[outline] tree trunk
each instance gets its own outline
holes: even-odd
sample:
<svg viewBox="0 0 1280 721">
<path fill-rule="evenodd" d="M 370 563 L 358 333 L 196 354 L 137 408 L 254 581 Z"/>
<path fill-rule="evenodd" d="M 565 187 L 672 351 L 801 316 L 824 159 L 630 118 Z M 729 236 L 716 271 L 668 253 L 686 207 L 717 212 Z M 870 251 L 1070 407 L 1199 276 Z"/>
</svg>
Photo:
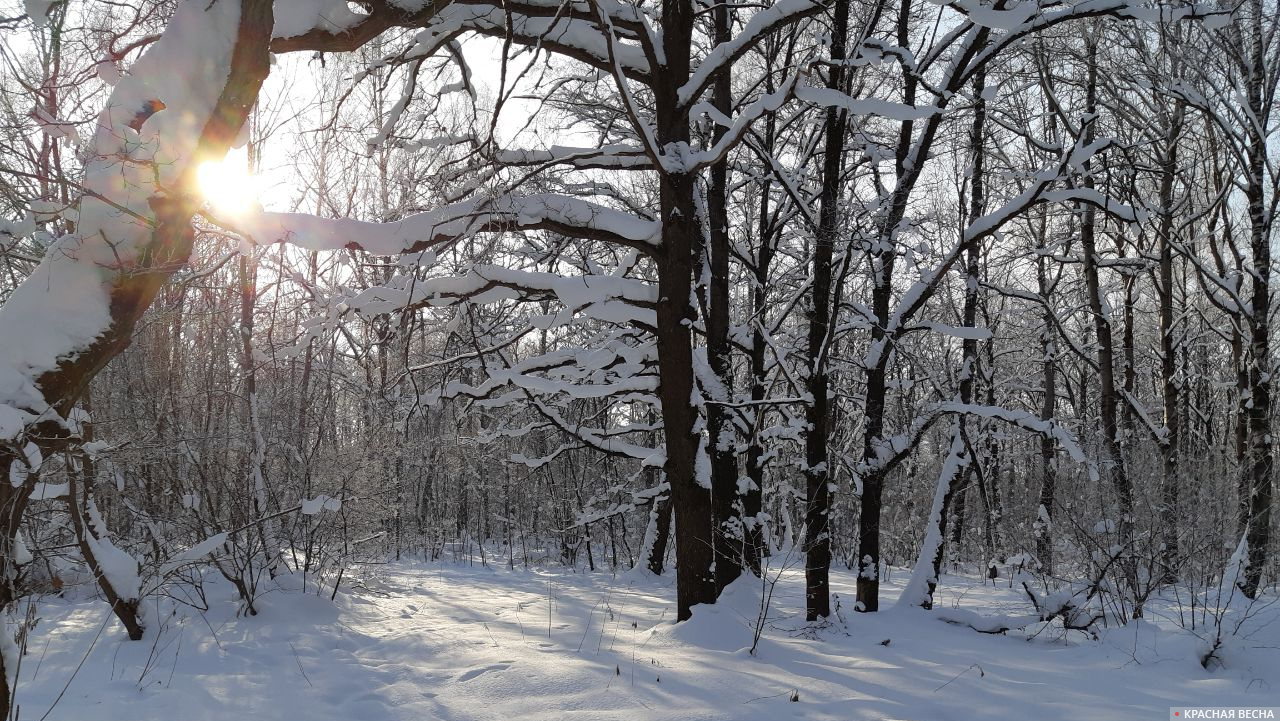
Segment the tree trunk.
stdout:
<svg viewBox="0 0 1280 721">
<path fill-rule="evenodd" d="M 752 295 L 752 341 L 750 359 L 751 400 L 754 404 L 755 419 L 751 429 L 745 465 L 745 472 L 750 484 L 743 497 L 743 518 L 746 525 L 744 545 L 744 561 L 757 576 L 762 572 L 761 562 L 764 546 L 762 521 L 764 474 L 765 468 L 763 460 L 765 451 L 759 436 L 768 410 L 761 403 L 766 397 L 767 368 L 766 357 L 768 346 L 763 329 L 767 319 L 769 269 L 774 253 L 774 231 L 768 219 L 770 183 L 765 179 L 761 184 L 759 231 L 760 246 L 755 261 Z M 766 151 L 770 152 L 774 129 L 772 116 L 767 120 Z"/>
<path fill-rule="evenodd" d="M 1056 497 L 1057 465 L 1055 460 L 1056 442 L 1050 433 L 1041 433 L 1039 440 L 1039 473 L 1041 481 L 1035 522 L 1037 559 L 1046 574 L 1052 574 L 1054 566 L 1053 550 L 1054 546 L 1053 516 Z M 1056 416 L 1057 384 L 1057 348 L 1055 340 L 1055 330 L 1056 318 L 1050 302 L 1052 287 L 1048 275 L 1047 260 L 1042 253 L 1037 258 L 1037 279 L 1038 293 L 1044 303 L 1041 334 L 1041 347 L 1042 355 L 1041 370 L 1043 399 L 1041 405 L 1040 420 L 1052 424 Z M 1039 248 L 1046 248 L 1046 218 L 1042 212 L 1039 225 Z"/>
<path fill-rule="evenodd" d="M 669 542 L 672 513 L 670 493 L 661 496 L 654 501 L 651 520 L 653 526 L 652 531 L 652 540 L 645 549 L 646 563 L 649 570 L 656 575 L 661 575 L 664 569 L 667 547 Z"/>
<path fill-rule="evenodd" d="M 68 507 L 79 549 L 89 569 L 113 612 L 124 627 L 130 640 L 138 641 L 143 637 L 144 628 L 139 616 L 140 598 L 122 596 L 103 568 L 95 550 L 97 541 L 105 536 L 107 528 L 93 528 L 89 515 L 92 499 L 93 462 L 85 453 L 70 463 L 67 470 L 68 490 Z M 86 440 L 91 439 L 91 430 L 86 430 Z"/>
<path fill-rule="evenodd" d="M 1104 457 L 1102 468 L 1104 480 L 1117 495 L 1117 542 L 1123 554 L 1133 556 L 1133 489 L 1125 468 L 1119 420 L 1119 391 L 1115 376 L 1115 351 L 1110 314 L 1105 306 L 1100 282 L 1099 259 L 1096 241 L 1096 212 L 1092 206 L 1085 205 L 1082 212 L 1083 218 L 1080 234 L 1088 305 L 1094 321 L 1094 330 L 1098 346 L 1096 354 L 1099 371 L 1099 386 Z M 1091 34 L 1086 40 L 1086 116 L 1097 118 L 1097 38 Z M 1087 145 L 1095 142 L 1096 120 L 1085 124 L 1083 142 Z M 1087 162 L 1082 171 L 1084 176 L 1083 187 L 1093 189 L 1096 184 Z M 1120 564 L 1126 578 L 1131 583 L 1136 580 L 1132 561 Z"/>
<path fill-rule="evenodd" d="M 967 416 L 961 414 L 953 427 L 952 452 L 945 467 L 946 489 L 939 488 L 934 502 L 938 507 L 936 520 L 928 521 L 939 525 L 936 534 L 939 546 L 929 551 L 933 574 L 927 585 L 927 597 L 921 604 L 931 608 L 937 583 L 941 575 L 943 559 L 941 540 L 946 538 L 948 517 L 953 499 L 967 486 L 972 476 L 972 460 L 975 456 L 973 433 Z M 986 114 L 986 104 L 982 94 L 985 87 L 985 71 L 980 70 L 974 76 L 973 87 L 975 100 L 973 121 L 970 129 L 969 148 L 972 169 L 969 186 L 969 206 L 959 228 L 960 239 L 962 243 L 967 226 L 984 213 L 985 191 L 983 139 Z M 972 241 L 965 249 L 964 281 L 966 285 L 961 319 L 964 327 L 974 327 L 977 319 L 980 244 Z M 978 339 L 969 334 L 962 340 L 962 357 L 958 393 L 960 402 L 965 405 L 973 403 L 975 380 L 978 370 Z M 936 535 L 933 528 L 926 528 L 926 540 Z M 917 565 L 925 560 L 923 555 Z"/>
<path fill-rule="evenodd" d="M 276 520 L 270 518 L 266 480 L 264 472 L 266 445 L 261 424 L 253 341 L 254 327 L 254 313 L 257 297 L 257 267 L 253 258 L 241 253 L 238 259 L 238 278 L 240 289 L 241 370 L 248 407 L 249 453 L 249 481 L 252 504 L 250 521 L 254 521 L 263 550 L 265 567 L 271 575 L 275 575 L 282 548 L 276 532 Z"/>
<path fill-rule="evenodd" d="M 1244 470 L 1249 484 L 1249 521 L 1247 526 L 1248 562 L 1242 591 L 1250 598 L 1256 597 L 1269 554 L 1272 496 L 1271 381 L 1274 369 L 1269 346 L 1271 257 L 1270 238 L 1271 214 L 1268 209 L 1266 184 L 1268 139 L 1256 124 L 1250 124 L 1244 130 L 1247 139 L 1247 175 L 1244 183 L 1250 223 L 1251 265 L 1249 272 L 1250 279 L 1248 380 L 1246 465 Z M 1250 0 L 1247 15 L 1250 65 L 1247 69 L 1246 91 L 1249 114 L 1265 127 L 1268 113 L 1263 98 L 1267 75 L 1263 20 L 1263 3 L 1259 0 Z"/>
<path fill-rule="evenodd" d="M 1163 466 L 1160 512 L 1163 548 L 1161 554 L 1165 582 L 1175 581 L 1179 553 L 1178 546 L 1181 433 L 1179 413 L 1180 393 L 1177 376 L 1177 347 L 1175 341 L 1173 250 L 1172 228 L 1174 217 L 1174 186 L 1177 170 L 1177 151 L 1184 110 L 1181 101 L 1175 106 L 1165 140 L 1164 149 L 1159 159 L 1161 176 L 1159 192 L 1159 221 L 1157 235 L 1159 246 L 1158 290 L 1161 361 L 1161 381 L 1164 435 L 1159 443 Z"/>
<path fill-rule="evenodd" d="M 812 287 L 808 334 L 808 372 L 805 447 L 806 511 L 805 567 L 806 583 L 806 619 L 812 621 L 830 616 L 829 574 L 831 559 L 830 518 L 832 492 L 829 465 L 829 381 L 827 363 L 831 340 L 832 280 L 832 260 L 835 238 L 839 231 L 841 174 L 846 120 L 846 112 L 833 107 L 827 109 L 819 223 L 812 263 Z M 848 0 L 835 0 L 831 45 L 831 65 L 828 70 L 827 87 L 838 90 L 844 87 L 844 64 L 849 8 Z"/>
<path fill-rule="evenodd" d="M 691 333 L 694 255 L 703 243 L 695 198 L 696 176 L 688 171 L 666 171 L 660 178 L 660 207 L 663 226 L 663 244 L 657 260 L 659 300 L 656 315 L 661 400 L 666 448 L 665 470 L 675 511 L 677 583 L 677 620 L 689 619 L 694 604 L 715 602 L 717 593 L 714 569 L 714 531 L 710 479 L 698 477 L 695 464 L 700 440 L 694 430 L 699 410 L 693 406 L 693 353 Z M 690 133 L 687 112 L 679 105 L 677 91 L 688 79 L 695 10 L 689 0 L 666 0 L 662 6 L 663 47 L 666 58 L 665 72 L 653 80 L 658 144 L 666 153 L 689 147 Z"/>
<path fill-rule="evenodd" d="M 711 399 L 722 403 L 707 403 L 706 410 L 715 532 L 715 572 L 717 593 L 741 575 L 745 557 L 743 507 L 738 488 L 737 437 L 732 410 L 723 403 L 733 402 L 732 345 L 729 338 L 730 320 L 728 183 L 729 171 L 727 157 L 712 165 L 707 195 L 708 236 L 711 242 L 706 254 L 710 272 L 706 321 L 708 363 L 717 386 Z M 712 106 L 727 116 L 731 113 L 731 64 L 726 63 L 716 76 L 712 89 Z M 727 43 L 730 39 L 730 22 L 728 4 L 720 3 L 713 5 L 713 43 Z M 713 138 L 718 142 L 725 134 L 727 129 L 717 123 Z"/>
</svg>

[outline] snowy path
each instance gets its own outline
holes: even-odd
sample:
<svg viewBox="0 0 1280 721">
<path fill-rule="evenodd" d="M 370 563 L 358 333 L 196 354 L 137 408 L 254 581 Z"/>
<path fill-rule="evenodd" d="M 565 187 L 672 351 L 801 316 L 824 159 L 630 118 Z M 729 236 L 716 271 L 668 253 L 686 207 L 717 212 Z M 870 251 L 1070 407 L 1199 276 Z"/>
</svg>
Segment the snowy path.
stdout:
<svg viewBox="0 0 1280 721">
<path fill-rule="evenodd" d="M 808 634 L 798 614 L 800 584 L 793 578 L 779 584 L 758 656 L 747 654 L 759 596 L 758 581 L 738 584 L 715 610 L 700 611 L 691 623 L 674 625 L 670 578 L 508 571 L 444 565 L 387 565 L 332 605 L 326 598 L 279 592 L 267 596 L 261 616 L 241 620 L 226 612 L 232 604 L 216 600 L 207 625 L 196 616 L 169 616 L 165 631 L 131 644 L 110 624 L 48 720 L 225 719 L 383 721 L 647 720 L 776 719 L 943 721 L 950 719 L 1166 719 L 1168 705 L 1199 704 L 1280 705 L 1279 612 L 1267 609 L 1257 634 L 1227 653 L 1227 668 L 1209 674 L 1198 666 L 1196 640 L 1163 624 L 1140 623 L 1109 633 L 1098 643 L 1047 632 L 1033 640 L 978 634 L 915 611 L 846 616 L 847 623 Z M 46 601 L 19 689 L 22 719 L 40 719 L 74 670 L 103 621 L 101 603 Z M 949 577 L 942 602 L 989 613 L 1022 603 L 1011 591 Z M 851 577 L 839 575 L 834 588 L 844 599 L 852 596 Z"/>
</svg>

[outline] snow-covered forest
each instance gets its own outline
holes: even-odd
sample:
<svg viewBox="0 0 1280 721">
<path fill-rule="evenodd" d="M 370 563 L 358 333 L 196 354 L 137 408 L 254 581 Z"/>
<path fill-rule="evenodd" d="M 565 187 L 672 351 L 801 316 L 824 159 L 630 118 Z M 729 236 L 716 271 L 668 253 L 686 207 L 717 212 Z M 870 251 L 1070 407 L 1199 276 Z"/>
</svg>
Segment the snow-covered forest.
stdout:
<svg viewBox="0 0 1280 721">
<path fill-rule="evenodd" d="M 1275 538 L 1273 240 L 1280 193 L 1280 6 L 1264 0 L 0 0 L 0 469 L 0 714 L 3 718 L 710 719 L 1160 718 L 1178 706 L 1280 707 L 1280 541 Z"/>
</svg>

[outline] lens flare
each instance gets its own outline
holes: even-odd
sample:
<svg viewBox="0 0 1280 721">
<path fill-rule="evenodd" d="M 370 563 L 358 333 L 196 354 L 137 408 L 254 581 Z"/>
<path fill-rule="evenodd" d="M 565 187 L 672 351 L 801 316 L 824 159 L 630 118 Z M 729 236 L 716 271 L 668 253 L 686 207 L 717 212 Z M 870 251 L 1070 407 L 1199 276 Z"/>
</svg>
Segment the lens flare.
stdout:
<svg viewBox="0 0 1280 721">
<path fill-rule="evenodd" d="M 250 173 L 243 159 L 229 157 L 220 161 L 206 161 L 197 168 L 197 179 L 201 193 L 217 213 L 230 216 L 244 215 L 255 208 L 259 202 L 260 189 L 258 179 Z"/>
</svg>

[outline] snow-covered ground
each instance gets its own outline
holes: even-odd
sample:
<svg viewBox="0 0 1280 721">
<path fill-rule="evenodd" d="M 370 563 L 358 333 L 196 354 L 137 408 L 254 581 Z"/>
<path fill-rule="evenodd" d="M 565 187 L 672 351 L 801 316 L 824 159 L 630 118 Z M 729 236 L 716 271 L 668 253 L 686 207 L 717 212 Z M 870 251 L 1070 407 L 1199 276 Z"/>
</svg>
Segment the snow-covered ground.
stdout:
<svg viewBox="0 0 1280 721">
<path fill-rule="evenodd" d="M 147 638 L 130 643 L 100 600 L 42 600 L 17 694 L 22 719 L 119 721 L 261 719 L 371 721 L 739 719 L 942 720 L 1164 719 L 1171 705 L 1280 706 L 1280 604 L 1263 606 L 1222 650 L 1223 664 L 1208 672 L 1198 663 L 1203 643 L 1171 622 L 1167 604 L 1155 604 L 1153 618 L 1106 631 L 1098 641 L 1054 627 L 1035 634 L 988 635 L 946 623 L 922 610 L 893 610 L 871 615 L 840 612 L 840 619 L 819 630 L 803 623 L 801 579 L 789 574 L 777 584 L 757 654 L 749 654 L 763 586 L 756 578 L 740 580 L 715 608 L 698 609 L 692 622 L 675 625 L 672 579 L 641 574 L 577 574 L 560 569 L 523 571 L 447 564 L 399 563 L 373 567 L 335 598 L 281 591 L 266 594 L 258 617 L 238 617 L 229 585 L 212 584 L 205 616 L 165 601 L 149 602 Z M 1026 600 L 1007 588 L 947 575 L 939 603 L 985 613 L 1026 612 Z M 853 596 L 852 575 L 837 573 L 833 586 L 846 610 Z M 894 597 L 907 574 L 898 571 L 887 587 Z"/>
</svg>

